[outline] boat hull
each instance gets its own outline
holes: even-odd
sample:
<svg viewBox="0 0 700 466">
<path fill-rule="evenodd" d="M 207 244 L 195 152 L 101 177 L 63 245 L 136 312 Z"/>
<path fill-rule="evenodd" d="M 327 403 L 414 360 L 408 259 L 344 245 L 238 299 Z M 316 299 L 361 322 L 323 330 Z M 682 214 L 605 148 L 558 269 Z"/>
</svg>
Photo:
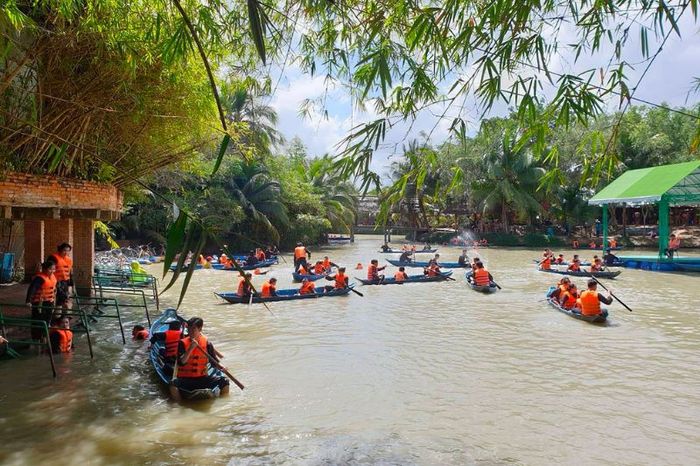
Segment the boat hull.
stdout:
<svg viewBox="0 0 700 466">
<path fill-rule="evenodd" d="M 286 289 L 277 291 L 277 296 L 263 298 L 259 296 L 253 296 L 252 302 L 250 298 L 244 298 L 232 292 L 214 293 L 229 303 L 234 304 L 260 303 L 299 300 L 306 299 L 312 299 L 337 296 L 347 296 L 351 291 L 353 287 L 352 285 L 347 288 L 341 289 L 336 289 L 326 292 L 324 288 L 316 289 L 314 294 L 309 294 L 299 295 L 297 289 Z"/>
<path fill-rule="evenodd" d="M 397 281 L 392 277 L 387 277 L 381 282 L 374 281 L 365 279 L 354 277 L 364 285 L 386 285 L 397 284 L 414 283 L 437 282 L 444 281 L 448 279 L 453 273 L 449 271 L 437 276 L 429 277 L 425 275 L 416 275 L 410 276 L 406 279 L 402 281 Z"/>
</svg>

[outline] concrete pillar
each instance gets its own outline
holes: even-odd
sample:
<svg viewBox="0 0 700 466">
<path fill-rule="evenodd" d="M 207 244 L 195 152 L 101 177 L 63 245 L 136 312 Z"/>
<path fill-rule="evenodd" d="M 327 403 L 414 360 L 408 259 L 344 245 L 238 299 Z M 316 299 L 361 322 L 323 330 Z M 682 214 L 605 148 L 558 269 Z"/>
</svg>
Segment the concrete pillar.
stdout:
<svg viewBox="0 0 700 466">
<path fill-rule="evenodd" d="M 40 271 L 40 263 L 45 259 L 44 226 L 43 220 L 24 220 L 24 257 L 25 279 L 30 280 L 34 274 Z"/>
<path fill-rule="evenodd" d="M 92 289 L 92 279 L 94 272 L 94 229 L 92 220 L 81 220 L 75 219 L 73 222 L 73 238 L 74 282 L 76 291 L 78 294 L 86 296 L 91 294 Z"/>
<path fill-rule="evenodd" d="M 59 244 L 66 243 L 73 245 L 73 219 L 52 219 L 50 220 L 44 220 L 44 235 L 45 255 L 47 256 L 57 252 L 57 247 Z M 72 256 L 71 252 L 68 256 Z"/>
</svg>

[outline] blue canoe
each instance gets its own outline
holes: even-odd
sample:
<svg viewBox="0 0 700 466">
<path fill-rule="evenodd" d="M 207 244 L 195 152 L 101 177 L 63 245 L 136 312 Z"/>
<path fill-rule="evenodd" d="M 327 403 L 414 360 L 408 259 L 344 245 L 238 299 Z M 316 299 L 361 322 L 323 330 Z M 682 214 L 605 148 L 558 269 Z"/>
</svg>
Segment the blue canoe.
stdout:
<svg viewBox="0 0 700 466">
<path fill-rule="evenodd" d="M 387 277 L 381 282 L 354 277 L 364 285 L 384 285 L 397 284 L 412 283 L 435 282 L 445 281 L 452 275 L 453 271 L 449 271 L 439 274 L 441 275 L 430 277 L 426 275 L 413 275 L 402 281 L 397 281 L 392 277 Z"/>
<path fill-rule="evenodd" d="M 570 265 L 570 262 L 568 261 L 563 261 L 565 262 L 558 263 L 552 262 L 552 265 L 559 265 L 566 266 Z M 584 262 L 582 261 L 578 264 L 581 266 L 589 266 L 592 264 L 589 262 Z M 541 260 L 533 259 L 533 262 L 537 264 L 538 264 L 542 261 Z"/>
<path fill-rule="evenodd" d="M 298 289 L 287 289 L 277 290 L 277 296 L 263 298 L 259 296 L 253 296 L 252 301 L 248 298 L 241 297 L 236 292 L 216 292 L 215 294 L 228 302 L 232 304 L 248 304 L 249 302 L 256 303 L 284 301 L 320 298 L 324 297 L 343 296 L 348 295 L 354 286 L 350 285 L 349 287 L 342 289 L 334 289 L 326 292 L 324 287 L 316 288 L 314 294 L 308 294 L 300 295 Z"/>
<path fill-rule="evenodd" d="M 300 274 L 296 272 L 291 273 L 295 282 L 302 282 L 305 278 L 309 280 L 310 281 L 316 281 L 325 277 L 330 274 L 331 274 L 331 272 L 322 274 Z"/>
<path fill-rule="evenodd" d="M 278 258 L 273 258 L 271 259 L 266 259 L 265 261 L 261 261 L 253 265 L 243 265 L 239 264 L 243 270 L 253 270 L 259 268 L 269 267 L 278 263 Z M 234 268 L 225 268 L 224 264 L 217 263 L 211 265 L 211 269 L 215 270 L 234 271 L 238 271 Z M 199 270 L 204 268 L 201 264 L 195 264 L 195 270 Z M 171 265 L 169 270 L 173 271 L 176 269 L 176 265 Z M 187 265 L 183 268 L 186 270 L 190 267 Z"/>
<path fill-rule="evenodd" d="M 416 254 L 423 253 L 434 253 L 438 251 L 438 249 L 436 248 L 418 250 L 414 251 L 396 250 L 390 248 L 385 251 L 380 249 L 379 253 L 392 254 L 400 254 L 406 252 L 415 252 Z"/>
<path fill-rule="evenodd" d="M 398 260 L 390 259 L 386 261 L 395 266 L 414 267 L 427 267 L 429 264 L 429 262 L 425 261 L 402 262 Z M 438 261 L 439 267 L 444 268 L 470 268 L 469 264 L 460 265 L 458 262 L 444 262 Z"/>
<path fill-rule="evenodd" d="M 467 282 L 471 289 L 479 292 L 487 294 L 498 292 L 498 288 L 492 280 L 488 285 L 476 285 L 473 281 L 472 276 L 472 272 L 470 271 L 465 274 Z"/>
<path fill-rule="evenodd" d="M 546 297 L 549 304 L 557 310 L 572 317 L 576 319 L 585 321 L 589 323 L 598 324 L 605 323 L 608 316 L 608 311 L 605 309 L 601 309 L 602 313 L 596 316 L 585 316 L 581 314 L 579 310 L 573 309 L 567 309 L 563 307 L 554 299 L 550 297 L 551 293 L 557 288 L 555 287 L 550 287 L 546 294 Z"/>
<path fill-rule="evenodd" d="M 579 277 L 592 277 L 598 278 L 613 279 L 618 276 L 623 272 L 621 271 L 607 271 L 591 272 L 582 270 L 580 271 L 556 270 L 554 269 L 547 270 L 538 268 L 539 271 L 544 272 Z"/>
<path fill-rule="evenodd" d="M 150 330 L 150 334 L 153 342 L 150 348 L 150 360 L 159 379 L 164 385 L 169 386 L 173 378 L 173 363 L 164 359 L 165 347 L 164 338 L 170 322 L 177 321 L 184 323 L 185 319 L 178 315 L 175 309 L 169 308 L 153 323 Z M 217 385 L 210 388 L 204 388 L 191 391 L 180 389 L 180 393 L 183 399 L 193 400 L 217 398 L 220 394 L 220 389 Z M 224 374 L 218 369 L 209 364 L 208 371 L 208 376 L 224 377 Z M 184 332 L 183 338 L 186 335 L 186 328 Z"/>
</svg>

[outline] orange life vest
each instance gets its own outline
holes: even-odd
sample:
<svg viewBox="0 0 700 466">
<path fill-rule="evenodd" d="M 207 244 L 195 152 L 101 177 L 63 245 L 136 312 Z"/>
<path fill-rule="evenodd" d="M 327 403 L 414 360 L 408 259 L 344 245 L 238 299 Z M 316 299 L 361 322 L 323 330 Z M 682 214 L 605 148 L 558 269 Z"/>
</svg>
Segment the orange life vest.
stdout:
<svg viewBox="0 0 700 466">
<path fill-rule="evenodd" d="M 346 278 L 347 278 L 345 274 L 339 272 L 335 274 L 335 288 L 338 289 L 344 289 L 346 286 Z"/>
<path fill-rule="evenodd" d="M 219 263 L 224 265 L 227 264 L 228 260 L 228 258 L 226 254 L 222 254 L 219 258 Z"/>
<path fill-rule="evenodd" d="M 377 278 L 378 272 L 378 268 L 375 264 L 371 264 L 368 266 L 367 273 L 367 279 L 369 280 L 373 280 Z"/>
<path fill-rule="evenodd" d="M 41 277 L 43 281 L 42 284 L 32 296 L 30 301 L 35 304 L 43 302 L 55 302 L 55 290 L 57 282 L 56 276 L 54 275 L 49 276 L 42 272 L 42 273 L 37 274 L 37 277 Z"/>
<path fill-rule="evenodd" d="M 305 283 L 304 283 L 300 289 L 298 294 L 310 294 L 315 292 L 315 286 L 313 282 L 309 281 Z"/>
<path fill-rule="evenodd" d="M 572 242 L 572 246 L 574 249 L 578 249 L 580 245 L 579 241 L 575 240 Z"/>
<path fill-rule="evenodd" d="M 243 296 L 244 294 L 245 277 L 240 277 L 239 280 L 238 286 L 237 293 L 239 296 Z"/>
<path fill-rule="evenodd" d="M 324 259 L 323 263 L 323 267 L 327 270 L 330 270 L 331 266 L 331 262 L 330 259 Z"/>
<path fill-rule="evenodd" d="M 57 348 L 60 353 L 66 353 L 70 352 L 72 348 L 73 332 L 68 329 L 58 328 L 54 328 L 50 330 L 52 334 L 57 334 L 59 337 L 58 348 Z M 54 347 L 54 352 L 56 349 Z"/>
<path fill-rule="evenodd" d="M 567 290 L 562 292 L 560 299 L 561 305 L 566 309 L 570 309 L 574 308 L 577 302 L 577 298 L 569 291 Z"/>
<path fill-rule="evenodd" d="M 272 292 L 276 289 L 274 285 L 272 285 L 269 281 L 265 281 L 262 285 L 261 290 L 261 296 L 264 297 L 270 297 L 272 296 Z"/>
<path fill-rule="evenodd" d="M 610 239 L 608 242 L 608 246 L 611 248 L 613 248 L 617 247 L 617 241 L 614 239 Z"/>
<path fill-rule="evenodd" d="M 177 354 L 178 344 L 182 337 L 182 332 L 179 330 L 166 330 L 164 343 L 165 347 L 165 357 L 175 357 Z"/>
<path fill-rule="evenodd" d="M 429 266 L 427 271 L 429 277 L 434 277 L 440 275 L 439 268 L 439 267 L 435 265 L 430 265 L 432 266 Z"/>
<path fill-rule="evenodd" d="M 480 286 L 488 286 L 490 283 L 489 275 L 488 271 L 484 268 L 477 268 L 474 272 L 473 277 L 474 275 L 474 281 L 475 285 Z"/>
<path fill-rule="evenodd" d="M 546 257 L 541 263 L 540 266 L 543 270 L 550 270 L 551 268 L 551 259 L 550 257 Z"/>
<path fill-rule="evenodd" d="M 303 246 L 297 246 L 294 251 L 294 258 L 296 259 L 305 258 L 307 254 L 306 253 L 306 248 Z"/>
<path fill-rule="evenodd" d="M 256 253 L 256 258 L 260 261 L 264 261 L 266 258 L 265 253 L 261 250 Z"/>
<path fill-rule="evenodd" d="M 580 271 L 580 268 L 579 263 L 573 262 L 575 263 L 571 263 L 568 267 L 567 270 L 574 271 Z"/>
<path fill-rule="evenodd" d="M 149 331 L 145 329 L 137 332 L 133 335 L 133 339 L 136 340 L 147 340 L 149 337 Z"/>
<path fill-rule="evenodd" d="M 396 282 L 400 282 L 404 281 L 407 277 L 407 275 L 406 273 L 401 271 L 397 271 L 394 275 L 394 278 Z"/>
<path fill-rule="evenodd" d="M 323 274 L 325 271 L 325 269 L 323 265 L 321 264 L 317 264 L 314 268 L 314 273 L 317 274 Z"/>
<path fill-rule="evenodd" d="M 178 377 L 187 378 L 193 378 L 207 376 L 208 360 L 206 353 L 208 341 L 204 335 L 200 334 L 197 338 L 197 343 L 200 347 L 194 349 L 189 358 L 186 364 L 179 366 L 178 371 Z M 182 340 L 186 352 L 191 344 L 191 337 L 187 337 Z"/>
<path fill-rule="evenodd" d="M 302 265 L 301 264 L 297 272 L 297 273 L 301 275 L 309 275 L 309 270 L 308 272 L 307 268 Z"/>
<path fill-rule="evenodd" d="M 203 255 L 200 254 L 197 261 L 199 265 L 204 265 L 206 261 Z"/>
<path fill-rule="evenodd" d="M 582 292 L 578 301 L 581 306 L 581 314 L 588 316 L 592 316 L 600 314 L 601 312 L 600 302 L 598 298 L 598 292 L 591 290 L 587 290 Z"/>
<path fill-rule="evenodd" d="M 589 242 L 589 248 L 594 249 L 596 248 L 596 244 L 593 240 L 590 244 Z"/>
<path fill-rule="evenodd" d="M 57 281 L 66 281 L 70 279 L 70 274 L 73 266 L 73 262 L 71 258 L 67 256 L 63 257 L 57 253 L 53 253 L 50 257 L 56 264 L 55 276 Z"/>
<path fill-rule="evenodd" d="M 669 248 L 672 249 L 679 249 L 680 247 L 681 242 L 679 238 L 675 238 L 669 241 Z"/>
</svg>

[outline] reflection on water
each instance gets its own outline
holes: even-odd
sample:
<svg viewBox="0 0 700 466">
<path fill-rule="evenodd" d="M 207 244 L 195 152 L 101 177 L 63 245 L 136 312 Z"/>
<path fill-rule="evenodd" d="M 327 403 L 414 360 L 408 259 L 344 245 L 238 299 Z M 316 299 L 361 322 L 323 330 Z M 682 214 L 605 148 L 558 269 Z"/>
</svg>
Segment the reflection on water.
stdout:
<svg viewBox="0 0 700 466">
<path fill-rule="evenodd" d="M 229 397 L 197 405 L 171 404 L 151 372 L 145 345 L 130 342 L 122 347 L 113 322 L 101 321 L 96 333 L 96 358 L 90 361 L 84 341 L 70 360 L 59 361 L 59 379 L 51 381 L 46 358 L 0 363 L 0 464 L 136 464 L 140 463 L 205 464 L 371 464 L 696 464 L 700 454 L 700 348 L 695 292 L 700 277 L 626 270 L 613 284 L 614 291 L 635 311 L 631 314 L 618 305 L 611 306 L 611 326 L 597 327 L 570 318 L 547 307 L 542 295 L 554 277 L 534 271 L 531 260 L 538 251 L 489 249 L 478 251 L 504 290 L 487 296 L 469 290 L 460 271 L 455 282 L 359 288 L 366 295 L 271 304 L 274 317 L 261 306 L 222 305 L 212 292 L 234 288 L 235 273 L 205 270 L 196 272 L 182 310 L 205 319 L 205 332 L 226 356 L 224 363 L 248 387 L 242 392 L 233 388 Z M 357 244 L 323 250 L 336 262 L 351 265 L 374 258 L 382 237 L 360 237 Z M 291 283 L 291 260 L 272 269 L 283 287 Z M 459 248 L 440 248 L 444 260 L 457 258 Z M 176 302 L 178 291 L 173 289 L 161 302 Z M 143 320 L 134 314 L 127 327 Z"/>
</svg>

